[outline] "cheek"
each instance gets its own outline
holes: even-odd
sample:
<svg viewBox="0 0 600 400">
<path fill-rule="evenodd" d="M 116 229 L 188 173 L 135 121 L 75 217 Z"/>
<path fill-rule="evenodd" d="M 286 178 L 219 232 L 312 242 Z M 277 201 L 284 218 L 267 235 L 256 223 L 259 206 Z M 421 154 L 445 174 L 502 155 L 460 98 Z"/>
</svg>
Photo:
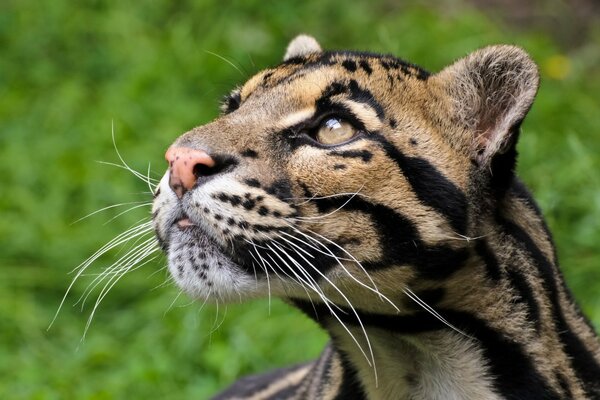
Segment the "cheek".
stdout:
<svg viewBox="0 0 600 400">
<path fill-rule="evenodd" d="M 309 188 L 312 196 L 324 196 L 340 194 L 364 193 L 370 191 L 371 187 L 381 174 L 387 173 L 385 166 L 377 153 L 378 149 L 374 148 L 368 142 L 360 142 L 337 149 L 326 150 L 312 147 L 305 147 L 298 150 L 290 160 L 288 167 L 288 173 L 293 183 L 303 189 Z M 306 198 L 307 193 L 301 194 Z"/>
</svg>

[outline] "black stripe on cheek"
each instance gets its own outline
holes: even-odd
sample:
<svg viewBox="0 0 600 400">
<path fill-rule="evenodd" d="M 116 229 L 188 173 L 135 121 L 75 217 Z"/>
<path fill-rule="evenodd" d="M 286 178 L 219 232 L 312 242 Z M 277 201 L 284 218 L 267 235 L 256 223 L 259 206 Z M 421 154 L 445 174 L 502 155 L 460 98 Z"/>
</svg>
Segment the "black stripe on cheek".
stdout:
<svg viewBox="0 0 600 400">
<path fill-rule="evenodd" d="M 367 150 L 348 150 L 344 151 L 332 151 L 328 154 L 338 156 L 345 158 L 358 158 L 362 159 L 362 161 L 366 163 L 370 161 L 372 158 L 373 154 Z"/>
<path fill-rule="evenodd" d="M 448 218 L 450 224 L 457 234 L 466 234 L 467 224 L 467 210 L 468 204 L 466 196 L 458 187 L 442 174 L 427 160 L 420 158 L 405 156 L 398 149 L 379 134 L 374 133 L 364 136 L 368 139 L 380 143 L 388 156 L 396 163 L 411 185 L 416 195 L 421 202 Z"/>
<path fill-rule="evenodd" d="M 320 213 L 323 214 L 341 208 L 347 211 L 357 211 L 362 212 L 370 216 L 377 231 L 383 255 L 379 262 L 366 262 L 362 265 L 369 270 L 375 270 L 400 265 L 410 265 L 415 267 L 417 272 L 421 278 L 435 280 L 442 280 L 450 276 L 464 265 L 468 257 L 467 249 L 453 249 L 445 245 L 429 246 L 423 243 L 417 230 L 413 223 L 401 214 L 384 205 L 371 203 L 357 196 L 340 196 L 333 198 L 312 199 L 311 203 L 316 205 Z"/>
</svg>

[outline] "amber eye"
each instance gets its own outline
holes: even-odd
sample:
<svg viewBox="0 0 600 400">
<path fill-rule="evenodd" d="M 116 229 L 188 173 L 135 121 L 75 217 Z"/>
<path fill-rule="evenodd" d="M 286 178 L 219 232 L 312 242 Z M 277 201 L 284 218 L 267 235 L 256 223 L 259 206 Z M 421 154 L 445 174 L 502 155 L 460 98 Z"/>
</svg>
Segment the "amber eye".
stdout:
<svg viewBox="0 0 600 400">
<path fill-rule="evenodd" d="M 320 144 L 331 145 L 342 143 L 351 139 L 356 135 L 357 131 L 351 124 L 341 119 L 333 117 L 331 117 L 324 120 L 319 127 L 315 137 Z"/>
</svg>

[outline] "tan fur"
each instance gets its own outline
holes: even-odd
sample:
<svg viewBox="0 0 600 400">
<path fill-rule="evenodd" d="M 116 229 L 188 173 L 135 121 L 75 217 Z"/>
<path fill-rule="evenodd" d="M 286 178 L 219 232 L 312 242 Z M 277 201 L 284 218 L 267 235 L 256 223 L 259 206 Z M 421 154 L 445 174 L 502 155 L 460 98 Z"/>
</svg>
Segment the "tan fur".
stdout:
<svg viewBox="0 0 600 400">
<path fill-rule="evenodd" d="M 593 359 L 600 361 L 599 341 L 568 297 L 543 220 L 529 202 L 516 194 L 511 161 L 520 123 L 533 101 L 539 81 L 536 65 L 524 51 L 514 46 L 491 46 L 475 52 L 430 77 L 418 68 L 387 56 L 323 52 L 315 40 L 305 35 L 290 42 L 282 65 L 258 73 L 231 95 L 239 96 L 240 107 L 179 137 L 173 146 L 188 147 L 235 159 L 235 166 L 176 199 L 164 178 L 154 207 L 157 236 L 169 247 L 169 267 L 178 285 L 197 298 L 227 300 L 275 294 L 297 305 L 308 300 L 307 315 L 325 309 L 316 319 L 334 340 L 319 360 L 238 397 L 250 399 L 275 399 L 287 388 L 294 387 L 292 399 L 332 399 L 347 390 L 370 399 L 501 399 L 512 390 L 504 363 L 494 370 L 496 360 L 487 358 L 485 340 L 499 341 L 532 365 L 526 372 L 557 397 L 584 399 L 600 391 L 597 382 L 583 382 L 565 340 L 566 328 Z M 349 120 L 359 132 L 356 139 L 330 147 L 319 144 L 310 133 L 329 116 Z M 441 328 L 419 331 L 419 327 L 389 325 L 388 330 L 376 325 L 388 321 L 422 321 L 424 314 L 440 311 Z M 184 211 L 202 242 L 200 246 L 173 225 Z M 382 219 L 397 216 L 403 225 L 389 231 Z M 550 265 L 544 267 L 524 242 L 529 240 Z M 417 292 L 432 296 L 434 308 L 414 297 Z M 430 277 L 418 257 L 436 265 Z M 373 325 L 361 325 L 351 319 L 360 314 Z M 463 321 L 481 321 L 484 333 Z M 207 271 L 197 277 L 199 257 Z M 526 240 L 510 230 L 511 224 L 521 230 Z M 394 236 L 405 229 L 415 237 Z M 488 247 L 493 261 L 480 248 L 481 243 Z M 314 260 L 330 264 L 328 268 L 314 266 Z M 402 261 L 413 250 L 416 260 Z M 348 368 L 354 369 L 356 378 L 348 379 Z M 562 329 L 556 315 L 565 315 Z M 455 261 L 454 255 L 464 255 L 462 262 Z M 402 252 L 389 252 L 402 244 Z M 465 326 L 455 327 L 452 318 Z"/>
</svg>

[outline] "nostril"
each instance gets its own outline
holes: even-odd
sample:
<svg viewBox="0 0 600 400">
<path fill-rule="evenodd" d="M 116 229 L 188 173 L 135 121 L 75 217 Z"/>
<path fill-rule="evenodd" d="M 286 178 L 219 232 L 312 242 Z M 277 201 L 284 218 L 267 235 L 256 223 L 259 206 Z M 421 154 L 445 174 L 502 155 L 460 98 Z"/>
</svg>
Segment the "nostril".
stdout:
<svg viewBox="0 0 600 400">
<path fill-rule="evenodd" d="M 215 173 L 216 166 L 211 167 L 204 164 L 195 164 L 193 168 L 193 173 L 196 178 L 198 178 L 211 175 Z"/>
<path fill-rule="evenodd" d="M 234 158 L 215 155 L 213 156 L 214 164 L 209 166 L 205 164 L 199 163 L 193 166 L 193 173 L 199 184 L 208 180 L 216 175 L 231 171 L 238 163 Z"/>
</svg>

